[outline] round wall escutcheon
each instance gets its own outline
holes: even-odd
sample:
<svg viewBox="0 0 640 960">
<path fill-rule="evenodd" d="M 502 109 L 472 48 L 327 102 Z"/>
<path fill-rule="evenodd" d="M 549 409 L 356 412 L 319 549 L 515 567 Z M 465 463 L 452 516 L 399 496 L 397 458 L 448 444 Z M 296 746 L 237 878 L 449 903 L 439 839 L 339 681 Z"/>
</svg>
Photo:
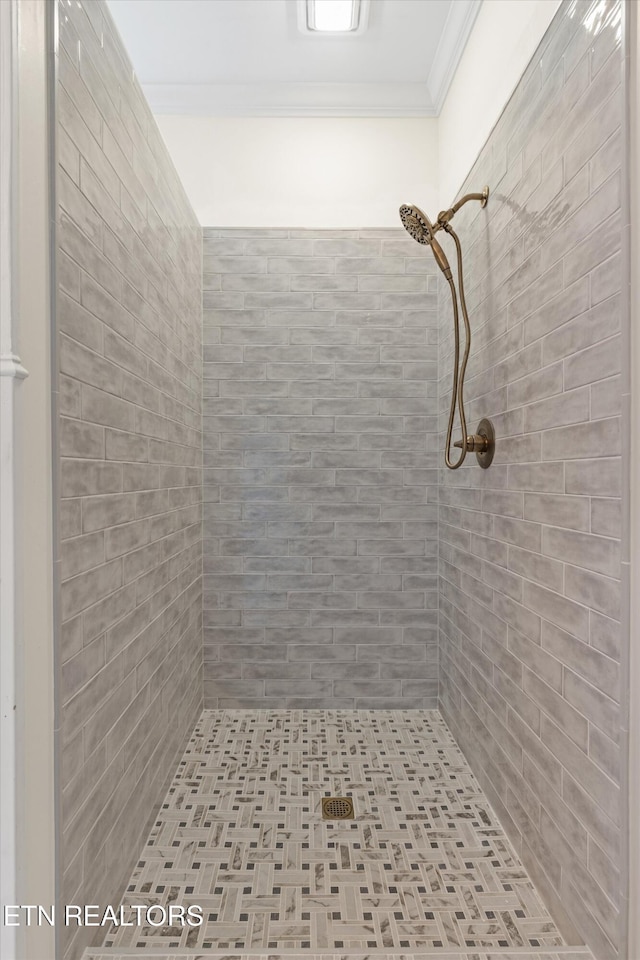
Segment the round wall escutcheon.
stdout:
<svg viewBox="0 0 640 960">
<path fill-rule="evenodd" d="M 495 432 L 491 422 L 488 418 L 483 418 L 478 425 L 476 433 L 486 439 L 486 445 L 484 450 L 476 452 L 477 461 L 483 469 L 487 469 L 492 463 L 495 451 Z"/>
</svg>

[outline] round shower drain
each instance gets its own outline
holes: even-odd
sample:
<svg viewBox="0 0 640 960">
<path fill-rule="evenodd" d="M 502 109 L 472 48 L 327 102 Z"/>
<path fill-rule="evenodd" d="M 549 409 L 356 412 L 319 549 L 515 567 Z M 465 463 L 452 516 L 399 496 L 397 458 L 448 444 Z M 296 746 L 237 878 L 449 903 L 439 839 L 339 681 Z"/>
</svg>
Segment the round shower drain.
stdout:
<svg viewBox="0 0 640 960">
<path fill-rule="evenodd" d="M 324 797 L 322 800 L 322 813 L 323 819 L 333 819 L 337 820 L 350 819 L 354 819 L 354 808 L 351 798 L 345 797 Z"/>
</svg>

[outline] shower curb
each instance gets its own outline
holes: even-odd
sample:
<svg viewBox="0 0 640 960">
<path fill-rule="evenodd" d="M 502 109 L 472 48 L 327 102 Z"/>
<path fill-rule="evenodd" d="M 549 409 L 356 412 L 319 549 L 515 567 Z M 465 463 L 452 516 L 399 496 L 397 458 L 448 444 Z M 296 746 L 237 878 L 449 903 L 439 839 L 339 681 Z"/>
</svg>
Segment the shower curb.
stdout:
<svg viewBox="0 0 640 960">
<path fill-rule="evenodd" d="M 397 950 L 381 948 L 374 948 L 364 951 L 358 948 L 335 951 L 317 950 L 311 951 L 296 949 L 254 949 L 249 951 L 207 950 L 178 950 L 170 951 L 144 948 L 124 950 L 113 948 L 95 948 L 85 950 L 82 960 L 126 960 L 145 956 L 153 960 L 281 960 L 346 960 L 367 960 L 371 958 L 393 960 L 464 960 L 471 957 L 475 960 L 543 960 L 594 960 L 590 950 L 582 945 L 546 948 L 485 948 L 469 947 L 454 951 L 438 948 L 423 950 Z"/>
</svg>

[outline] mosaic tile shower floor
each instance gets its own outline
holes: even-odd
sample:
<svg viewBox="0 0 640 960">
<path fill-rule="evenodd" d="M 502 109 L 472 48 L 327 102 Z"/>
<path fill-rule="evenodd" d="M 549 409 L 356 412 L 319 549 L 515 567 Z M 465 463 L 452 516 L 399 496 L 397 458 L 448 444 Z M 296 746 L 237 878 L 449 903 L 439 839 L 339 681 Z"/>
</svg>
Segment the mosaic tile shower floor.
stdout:
<svg viewBox="0 0 640 960">
<path fill-rule="evenodd" d="M 135 953 L 196 956 L 249 957 L 253 955 L 318 957 L 404 955 L 413 959 L 435 950 L 443 957 L 488 960 L 497 952 L 504 959 L 513 949 L 523 956 L 590 958 L 585 948 L 567 947 L 449 731 L 437 711 L 271 710 L 203 711 L 125 894 L 123 904 L 200 904 L 206 921 L 197 928 L 125 927 L 110 929 L 100 950 L 87 951 L 86 959 Z M 357 817 L 350 821 L 323 821 L 320 798 L 327 795 L 352 796 Z"/>
</svg>

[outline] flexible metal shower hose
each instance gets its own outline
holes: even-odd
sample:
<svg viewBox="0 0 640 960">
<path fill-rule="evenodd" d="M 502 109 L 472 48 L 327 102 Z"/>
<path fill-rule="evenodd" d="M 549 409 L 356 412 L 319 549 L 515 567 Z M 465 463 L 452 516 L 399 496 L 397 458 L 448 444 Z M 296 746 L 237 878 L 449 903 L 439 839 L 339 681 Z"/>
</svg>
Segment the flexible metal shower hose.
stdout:
<svg viewBox="0 0 640 960">
<path fill-rule="evenodd" d="M 459 294 L 465 328 L 465 347 L 461 367 L 459 363 L 460 347 L 459 314 L 455 284 L 451 275 L 447 276 L 452 298 L 454 317 L 454 363 L 452 393 L 447 432 L 445 454 L 445 461 L 448 468 L 457 470 L 462 464 L 467 454 L 467 429 L 463 398 L 464 381 L 471 343 L 471 332 L 464 292 L 461 245 L 458 236 L 448 223 L 443 226 L 447 233 L 453 237 L 456 246 Z M 457 462 L 453 462 L 450 455 L 453 426 L 455 414 L 457 404 L 462 434 L 462 447 L 460 456 Z"/>
</svg>

